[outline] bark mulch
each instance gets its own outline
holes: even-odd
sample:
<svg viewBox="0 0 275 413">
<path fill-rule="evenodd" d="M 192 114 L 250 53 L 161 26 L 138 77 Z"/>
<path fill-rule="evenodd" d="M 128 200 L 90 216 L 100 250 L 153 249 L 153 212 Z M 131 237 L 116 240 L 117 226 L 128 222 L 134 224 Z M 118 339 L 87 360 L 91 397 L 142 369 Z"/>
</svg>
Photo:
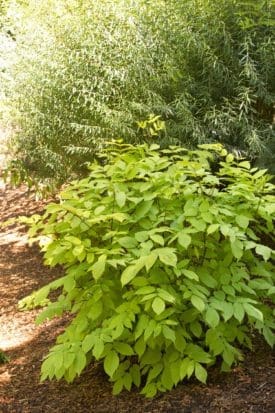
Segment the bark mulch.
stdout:
<svg viewBox="0 0 275 413">
<path fill-rule="evenodd" d="M 112 396 L 111 386 L 100 364 L 91 364 L 73 384 L 68 384 L 64 381 L 39 383 L 39 376 L 41 361 L 55 341 L 57 334 L 61 332 L 66 324 L 66 319 L 55 319 L 38 327 L 33 324 L 38 310 L 19 312 L 17 306 L 18 300 L 62 274 L 61 268 L 50 269 L 43 266 L 41 255 L 35 246 L 28 246 L 24 229 L 19 224 L 4 228 L 0 228 L 0 346 L 9 357 L 9 362 L 0 366 L 0 413 L 12 412 L 25 413 L 89 413 L 121 413 L 125 412 L 156 413 L 219 413 L 227 412 L 234 413 L 267 413 L 275 412 L 275 377 L 274 354 L 261 338 L 255 336 L 253 351 L 246 353 L 244 362 L 230 373 L 220 373 L 218 368 L 211 368 L 207 385 L 200 384 L 194 380 L 184 382 L 171 392 L 159 395 L 153 399 L 146 399 L 135 390 L 130 393 L 125 391 L 118 396 Z M 28 195 L 24 187 L 17 189 L 4 188 L 0 188 L 0 223 L 11 217 L 42 211 L 44 205 Z"/>
</svg>

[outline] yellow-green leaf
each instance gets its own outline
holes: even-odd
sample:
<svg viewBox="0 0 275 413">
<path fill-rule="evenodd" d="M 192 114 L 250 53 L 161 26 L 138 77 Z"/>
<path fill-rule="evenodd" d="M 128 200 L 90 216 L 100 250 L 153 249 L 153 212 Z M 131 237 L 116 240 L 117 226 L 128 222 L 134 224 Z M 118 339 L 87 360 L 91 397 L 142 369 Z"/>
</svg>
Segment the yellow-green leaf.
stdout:
<svg viewBox="0 0 275 413">
<path fill-rule="evenodd" d="M 157 234 L 154 234 L 150 235 L 151 240 L 158 244 L 161 244 L 159 245 L 164 246 L 164 239 L 161 235 Z"/>
<path fill-rule="evenodd" d="M 218 312 L 213 308 L 209 307 L 206 312 L 205 317 L 206 322 L 208 323 L 210 327 L 215 328 L 219 323 L 220 318 Z"/>
<path fill-rule="evenodd" d="M 136 262 L 136 263 L 127 267 L 123 272 L 121 276 L 121 280 L 122 286 L 124 286 L 130 282 L 144 266 L 146 263 L 146 258 L 148 257 L 140 257 Z"/>
<path fill-rule="evenodd" d="M 116 352 L 114 351 L 110 351 L 107 355 L 104 360 L 104 369 L 107 374 L 111 377 L 112 377 L 114 373 L 117 369 L 119 365 L 119 358 Z"/>
<path fill-rule="evenodd" d="M 96 263 L 91 267 L 93 276 L 95 280 L 97 280 L 101 277 L 105 270 L 107 256 L 104 254 L 102 255 L 101 255 Z"/>
<path fill-rule="evenodd" d="M 152 306 L 153 311 L 158 315 L 162 313 L 165 309 L 165 303 L 160 297 L 156 297 L 153 301 Z"/>
<path fill-rule="evenodd" d="M 191 301 L 194 307 L 197 308 L 198 311 L 201 312 L 205 309 L 205 304 L 203 300 L 199 297 L 195 295 L 192 295 L 191 297 Z"/>
<path fill-rule="evenodd" d="M 160 249 L 157 249 L 158 254 L 160 261 L 169 266 L 176 266 L 177 262 L 177 257 L 175 253 L 174 254 L 174 249 L 170 248 L 164 248 Z"/>
<path fill-rule="evenodd" d="M 192 239 L 190 235 L 183 231 L 182 231 L 178 233 L 178 241 L 181 246 L 186 249 L 188 248 L 191 243 Z"/>
<path fill-rule="evenodd" d="M 197 379 L 203 383 L 206 383 L 207 377 L 207 372 L 205 368 L 199 363 L 196 363 L 195 368 L 195 375 Z"/>
<path fill-rule="evenodd" d="M 123 192 L 116 192 L 115 194 L 115 198 L 116 202 L 119 207 L 123 207 L 125 205 L 126 201 L 126 194 Z"/>
<path fill-rule="evenodd" d="M 272 250 L 268 247 L 260 244 L 258 244 L 255 250 L 257 254 L 262 256 L 266 262 L 267 261 L 270 259 Z"/>
<path fill-rule="evenodd" d="M 260 321 L 263 321 L 263 313 L 255 307 L 252 305 L 248 303 L 243 303 L 243 306 L 246 313 L 250 316 Z"/>
</svg>

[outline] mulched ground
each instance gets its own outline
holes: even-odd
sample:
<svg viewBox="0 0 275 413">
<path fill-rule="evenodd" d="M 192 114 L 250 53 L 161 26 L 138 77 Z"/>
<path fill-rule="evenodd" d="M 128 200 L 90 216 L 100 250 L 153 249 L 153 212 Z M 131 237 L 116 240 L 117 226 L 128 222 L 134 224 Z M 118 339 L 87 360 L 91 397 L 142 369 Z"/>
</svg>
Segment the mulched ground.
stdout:
<svg viewBox="0 0 275 413">
<path fill-rule="evenodd" d="M 33 324 L 37 311 L 19 312 L 17 308 L 18 300 L 62 274 L 62 269 L 49 269 L 43 266 L 42 259 L 37 247 L 27 246 L 24 228 L 17 225 L 6 228 L 0 228 L 0 348 L 4 349 L 10 360 L 7 364 L 0 365 L 0 413 L 12 412 L 21 413 L 87 413 L 121 413 L 125 412 L 152 413 L 221 413 L 226 412 L 235 413 L 267 413 L 275 412 L 275 376 L 274 355 L 271 350 L 259 337 L 255 337 L 253 351 L 247 353 L 243 363 L 228 374 L 221 374 L 216 367 L 210 371 L 207 387 L 195 381 L 184 382 L 171 392 L 159 395 L 151 400 L 146 399 L 135 391 L 129 393 L 125 391 L 120 396 L 112 396 L 110 384 L 100 364 L 91 364 L 74 383 L 69 385 L 63 381 L 39 383 L 39 374 L 42 357 L 46 355 L 49 348 L 54 342 L 57 335 L 65 326 L 66 320 L 55 320 L 38 327 Z M 4 190 L 0 184 L 0 222 L 14 216 L 28 214 L 43 210 L 43 202 L 37 202 L 33 197 L 29 197 L 24 188 Z"/>
</svg>

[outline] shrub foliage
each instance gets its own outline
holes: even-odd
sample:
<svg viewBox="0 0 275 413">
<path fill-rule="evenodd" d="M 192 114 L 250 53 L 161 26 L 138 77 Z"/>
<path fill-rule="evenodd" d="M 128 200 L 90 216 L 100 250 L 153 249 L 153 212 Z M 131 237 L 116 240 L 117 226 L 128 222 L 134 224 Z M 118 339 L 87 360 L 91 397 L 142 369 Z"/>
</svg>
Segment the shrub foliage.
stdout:
<svg viewBox="0 0 275 413">
<path fill-rule="evenodd" d="M 16 125 L 13 143 L 20 161 L 29 174 L 64 181 L 73 171 L 79 173 L 85 169 L 85 162 L 90 161 L 106 139 L 118 138 L 137 143 L 144 139 L 144 133 L 137 125 L 152 114 L 160 116 L 167 128 L 159 134 L 162 145 L 179 143 L 191 147 L 201 143 L 217 141 L 247 152 L 251 156 L 271 157 L 274 134 L 272 127 L 274 112 L 274 20 L 271 13 L 272 0 L 222 0 L 218 3 L 214 0 L 158 1 L 158 7 L 153 1 L 104 0 L 100 2 L 64 0 L 58 2 L 35 0 L 9 14 L 16 38 L 16 53 L 14 64 L 4 74 L 5 92 L 13 121 Z"/>
<path fill-rule="evenodd" d="M 241 346 L 251 346 L 250 333 L 252 328 L 259 331 L 272 347 L 274 340 L 272 330 L 274 326 L 272 308 L 268 305 L 275 293 L 271 246 L 275 208 L 274 188 L 265 170 L 252 169 L 248 161 L 238 162 L 219 145 L 204 145 L 192 152 L 177 146 L 161 151 L 157 145 L 140 145 L 136 147 L 126 144 L 113 143 L 103 156 L 104 163 L 91 163 L 89 176 L 70 185 L 61 194 L 60 203 L 48 204 L 44 215 L 31 217 L 30 236 L 40 240 L 46 264 L 51 266 L 62 264 L 66 271 L 64 275 L 23 300 L 20 307 L 46 306 L 37 319 L 39 323 L 67 312 L 73 313 L 73 319 L 43 362 L 42 369 L 42 380 L 63 377 L 70 382 L 94 359 L 102 361 L 106 373 L 114 384 L 113 390 L 115 395 L 125 388 L 130 391 L 132 385 L 142 388 L 142 393 L 151 398 L 158 391 L 167 391 L 185 378 L 195 377 L 205 384 L 207 377 L 207 368 L 221 359 L 223 370 L 229 370 L 232 365 L 242 359 Z M 218 169 L 214 174 L 210 168 L 215 157 L 219 159 Z M 52 290 L 59 290 L 58 299 L 50 300 Z"/>
</svg>

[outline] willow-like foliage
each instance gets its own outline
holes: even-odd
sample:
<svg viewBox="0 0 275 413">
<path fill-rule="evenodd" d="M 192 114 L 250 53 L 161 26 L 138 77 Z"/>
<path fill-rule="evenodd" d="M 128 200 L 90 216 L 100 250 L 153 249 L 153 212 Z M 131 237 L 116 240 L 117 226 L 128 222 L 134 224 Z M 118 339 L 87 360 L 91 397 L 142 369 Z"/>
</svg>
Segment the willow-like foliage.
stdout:
<svg viewBox="0 0 275 413">
<path fill-rule="evenodd" d="M 16 50 L 13 54 L 13 64 L 1 72 L 8 111 L 16 130 L 12 143 L 16 156 L 28 173 L 36 177 L 65 180 L 72 174 L 85 172 L 85 162 L 93 159 L 108 139 L 121 138 L 128 142 L 136 143 L 150 139 L 164 145 L 176 143 L 193 147 L 198 143 L 221 142 L 237 153 L 243 153 L 270 167 L 274 143 L 274 131 L 272 127 L 274 112 L 274 21 L 271 17 L 272 0 L 253 0 L 240 2 L 235 0 L 215 0 L 159 1 L 131 0 L 103 1 L 99 2 L 62 0 L 58 2 L 30 1 L 27 6 L 13 6 L 8 10 L 9 24 L 16 39 Z M 159 117 L 166 125 L 156 136 L 144 133 L 138 122 L 148 119 L 151 113 Z"/>
</svg>

